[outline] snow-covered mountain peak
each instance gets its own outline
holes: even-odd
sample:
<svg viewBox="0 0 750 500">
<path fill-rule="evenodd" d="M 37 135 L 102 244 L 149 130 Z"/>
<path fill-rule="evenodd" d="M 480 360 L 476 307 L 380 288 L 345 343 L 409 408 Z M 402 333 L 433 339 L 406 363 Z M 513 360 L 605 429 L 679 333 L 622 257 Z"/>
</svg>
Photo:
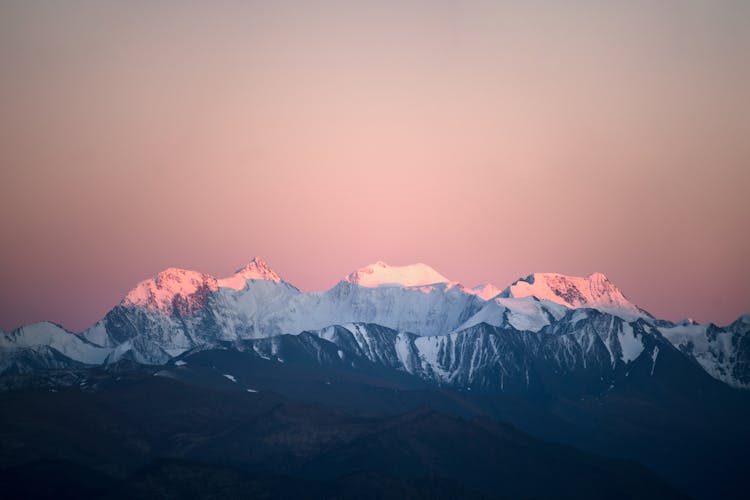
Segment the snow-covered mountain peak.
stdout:
<svg viewBox="0 0 750 500">
<path fill-rule="evenodd" d="M 279 282 L 281 279 L 279 275 L 269 267 L 263 259 L 259 257 L 255 257 L 241 268 L 236 271 L 236 274 L 241 274 L 248 279 L 261 279 Z"/>
<path fill-rule="evenodd" d="M 502 292 L 502 296 L 519 298 L 530 296 L 564 305 L 571 308 L 579 308 L 586 307 L 607 310 L 617 310 L 643 315 L 642 311 L 629 301 L 622 293 L 604 274 L 597 272 L 584 277 L 571 276 L 555 273 L 535 273 L 524 278 L 518 280 Z"/>
<path fill-rule="evenodd" d="M 200 292 L 206 292 L 216 290 L 218 286 L 217 280 L 212 276 L 195 271 L 171 267 L 162 271 L 155 277 L 141 282 L 123 298 L 122 305 L 140 307 L 167 312 L 172 310 L 175 297 L 179 296 L 186 297 L 192 296 Z"/>
<path fill-rule="evenodd" d="M 365 287 L 374 288 L 394 286 L 409 287 L 416 287 L 441 283 L 450 283 L 449 280 L 432 268 L 424 264 L 420 263 L 403 266 L 392 266 L 380 261 L 373 264 L 363 267 L 347 276 L 344 281 Z"/>
<path fill-rule="evenodd" d="M 244 288 L 248 280 L 257 280 L 272 281 L 278 283 L 282 281 L 279 275 L 269 267 L 263 259 L 259 257 L 255 257 L 243 267 L 237 270 L 234 275 L 218 280 L 218 285 L 223 288 L 231 288 L 236 290 L 240 290 Z"/>
<path fill-rule="evenodd" d="M 126 295 L 122 302 L 123 306 L 134 306 L 167 313 L 172 312 L 176 297 L 186 298 L 190 297 L 197 298 L 205 297 L 208 292 L 213 292 L 220 288 L 230 288 L 236 290 L 244 289 L 248 281 L 253 280 L 271 281 L 277 283 L 282 281 L 279 275 L 267 266 L 263 259 L 256 257 L 227 278 L 218 279 L 210 275 L 196 271 L 173 267 L 168 268 L 160 272 L 153 278 L 142 281 Z M 200 300 L 191 302 L 196 306 Z"/>
</svg>

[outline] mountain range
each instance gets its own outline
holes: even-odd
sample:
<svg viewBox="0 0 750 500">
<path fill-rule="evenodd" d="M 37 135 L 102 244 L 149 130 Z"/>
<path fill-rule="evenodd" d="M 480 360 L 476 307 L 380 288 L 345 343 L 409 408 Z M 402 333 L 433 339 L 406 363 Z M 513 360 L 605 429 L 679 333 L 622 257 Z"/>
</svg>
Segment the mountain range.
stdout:
<svg viewBox="0 0 750 500">
<path fill-rule="evenodd" d="M 581 278 L 552 273 L 538 273 L 519 279 L 503 290 L 491 284 L 469 289 L 423 264 L 396 267 L 379 262 L 351 273 L 331 289 L 323 292 L 303 292 L 284 280 L 257 257 L 229 277 L 219 279 L 203 273 L 171 267 L 138 284 L 104 318 L 81 333 L 72 333 L 53 323 L 41 322 L 0 334 L 0 373 L 21 373 L 34 368 L 108 364 L 127 358 L 142 364 L 159 365 L 188 350 L 225 341 L 238 341 L 312 332 L 334 343 L 340 337 L 330 332 L 348 330 L 361 342 L 370 342 L 363 324 L 375 325 L 395 331 L 388 348 L 394 355 L 390 366 L 442 383 L 468 386 L 500 383 L 500 379 L 526 378 L 526 371 L 499 357 L 510 352 L 497 343 L 514 340 L 526 359 L 545 355 L 565 373 L 578 367 L 588 370 L 600 365 L 612 372 L 645 356 L 650 359 L 655 371 L 660 350 L 674 347 L 713 377 L 735 388 L 750 389 L 750 314 L 724 327 L 687 321 L 676 323 L 657 319 L 628 300 L 623 293 L 600 272 Z M 499 340 L 489 341 L 479 353 L 456 348 L 468 338 L 471 342 L 492 332 L 504 331 Z M 483 370 L 495 368 L 502 376 L 491 383 L 476 378 Z"/>
<path fill-rule="evenodd" d="M 536 439 L 614 460 L 634 460 L 655 471 L 659 479 L 647 479 L 639 472 L 632 473 L 657 491 L 700 497 L 742 496 L 750 435 L 750 314 L 724 326 L 660 320 L 631 302 L 603 273 L 581 277 L 536 272 L 503 288 L 490 284 L 467 288 L 423 264 L 393 267 L 381 261 L 354 271 L 326 292 L 301 292 L 257 257 L 227 278 L 172 267 L 136 285 L 105 317 L 79 334 L 47 321 L 0 333 L 0 383 L 7 417 L 11 407 L 24 414 L 28 404 L 19 402 L 28 390 L 44 402 L 60 391 L 77 400 L 124 390 L 122 379 L 170 394 L 157 380 L 244 398 L 273 397 L 362 418 L 381 419 L 372 425 L 398 429 L 415 412 L 438 411 L 426 419 L 437 427 L 496 436 L 498 421 L 527 436 L 513 440 Z M 331 481 L 358 470 L 348 470 L 346 460 L 369 461 L 361 445 L 380 450 L 374 456 L 388 456 L 401 445 L 362 436 L 366 443 L 355 447 L 347 439 L 293 470 L 278 466 L 269 471 L 301 477 L 321 477 L 321 469 L 337 470 Z M 456 475 L 444 464 L 447 454 L 432 450 L 436 465 L 416 475 L 457 481 L 480 495 L 518 496 L 517 485 L 504 489 L 468 470 Z M 157 457 L 218 461 L 211 453 L 173 447 Z M 27 463 L 12 456 L 8 433 L 3 436 L 0 464 L 17 467 Z M 365 471 L 398 476 L 393 463 L 377 463 Z M 415 468 L 420 447 L 397 458 Z M 97 461 L 63 454 L 65 459 L 87 467 Z M 34 448 L 28 458 L 50 458 L 50 453 Z M 485 458 L 495 453 L 483 448 L 471 452 Z M 561 490 L 577 496 L 568 483 L 560 482 Z M 226 465 L 249 464 L 237 457 Z M 538 490 L 536 496 L 549 496 L 550 491 Z M 519 456 L 531 457 L 528 446 Z M 662 479 L 671 486 L 654 486 Z M 148 447 L 159 448 L 144 437 Z"/>
</svg>

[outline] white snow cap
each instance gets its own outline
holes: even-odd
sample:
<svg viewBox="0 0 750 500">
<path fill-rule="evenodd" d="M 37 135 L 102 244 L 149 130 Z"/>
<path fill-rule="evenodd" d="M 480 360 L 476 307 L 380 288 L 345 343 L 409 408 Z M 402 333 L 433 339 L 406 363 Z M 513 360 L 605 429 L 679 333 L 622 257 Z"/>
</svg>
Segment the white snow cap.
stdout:
<svg viewBox="0 0 750 500">
<path fill-rule="evenodd" d="M 177 294 L 186 297 L 196 293 L 200 289 L 205 287 L 212 291 L 216 289 L 216 280 L 212 276 L 189 270 L 177 268 L 167 268 L 155 277 L 141 282 L 127 294 L 123 301 L 123 305 L 145 307 L 158 310 L 170 310 L 172 301 Z"/>
<path fill-rule="evenodd" d="M 265 261 L 259 257 L 254 257 L 250 262 L 243 267 L 237 270 L 234 275 L 229 277 L 218 280 L 218 286 L 224 288 L 231 288 L 237 290 L 243 289 L 248 280 L 259 280 L 272 281 L 277 283 L 281 282 L 281 278 L 276 272 L 269 268 Z"/>
<path fill-rule="evenodd" d="M 279 275 L 268 267 L 263 259 L 256 257 L 229 277 L 218 279 L 210 275 L 195 271 L 172 267 L 160 272 L 156 277 L 141 282 L 127 294 L 122 303 L 127 306 L 137 306 L 157 310 L 167 311 L 171 310 L 173 299 L 178 295 L 185 297 L 191 296 L 203 289 L 207 291 L 215 291 L 219 288 L 229 288 L 241 291 L 249 280 L 261 280 L 277 282 L 281 282 Z"/>
<path fill-rule="evenodd" d="M 638 308 L 626 299 L 622 293 L 604 274 L 597 272 L 585 277 L 570 276 L 554 273 L 536 273 L 518 280 L 503 291 L 503 296 L 516 298 L 532 296 L 560 304 L 572 308 L 578 308 L 585 307 L 611 309 L 639 312 Z"/>
<path fill-rule="evenodd" d="M 429 266 L 421 263 L 403 266 L 391 266 L 381 261 L 364 267 L 348 275 L 344 281 L 365 287 L 372 288 L 395 286 L 411 287 L 428 285 L 440 283 L 451 283 L 448 279 Z"/>
</svg>

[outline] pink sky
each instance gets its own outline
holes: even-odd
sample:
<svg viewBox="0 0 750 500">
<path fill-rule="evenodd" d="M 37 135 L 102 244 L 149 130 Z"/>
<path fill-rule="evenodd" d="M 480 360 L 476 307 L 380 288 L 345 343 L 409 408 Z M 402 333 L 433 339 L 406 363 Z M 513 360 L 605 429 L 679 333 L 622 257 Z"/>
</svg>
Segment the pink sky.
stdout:
<svg viewBox="0 0 750 500">
<path fill-rule="evenodd" d="M 225 276 L 257 254 L 286 279 L 304 290 L 325 290 L 354 269 L 379 260 L 398 265 L 421 261 L 468 286 L 487 281 L 502 287 L 531 272 L 605 273 L 635 302 L 659 317 L 727 323 L 750 309 L 750 139 L 750 4 L 742 1 L 664 3 L 542 2 L 205 2 L 80 2 L 11 2 L 0 5 L 0 230 L 0 329 L 44 319 L 78 330 L 100 318 L 139 281 L 173 265 Z"/>
</svg>

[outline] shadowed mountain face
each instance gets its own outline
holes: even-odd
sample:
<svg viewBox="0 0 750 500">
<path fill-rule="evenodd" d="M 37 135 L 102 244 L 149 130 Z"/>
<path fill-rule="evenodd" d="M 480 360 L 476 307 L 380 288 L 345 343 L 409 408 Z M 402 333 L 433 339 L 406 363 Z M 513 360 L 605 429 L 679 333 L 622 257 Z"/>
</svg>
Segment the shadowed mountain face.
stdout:
<svg viewBox="0 0 750 500">
<path fill-rule="evenodd" d="M 555 373 L 536 372 L 540 388 L 534 393 L 504 393 L 489 389 L 440 387 L 415 375 L 373 361 L 310 333 L 234 343 L 188 352 L 163 367 L 149 368 L 123 361 L 106 369 L 53 371 L 15 376 L 16 386 L 28 388 L 2 393 L 1 460 L 6 467 L 54 459 L 91 467 L 118 479 L 127 478 L 154 459 L 173 458 L 210 465 L 239 467 L 244 475 L 265 472 L 299 479 L 337 483 L 343 476 L 373 474 L 399 482 L 419 478 L 437 478 L 479 493 L 517 498 L 539 479 L 515 469 L 524 456 L 530 470 L 560 471 L 587 484 L 599 484 L 586 474 L 603 477 L 595 466 L 572 470 L 544 464 L 562 448 L 553 441 L 585 450 L 578 457 L 598 456 L 642 462 L 677 490 L 701 497 L 741 497 L 746 465 L 748 403 L 746 395 L 714 380 L 675 350 L 662 353 L 661 377 L 652 376 L 650 362 L 632 366 L 601 393 L 591 392 L 584 383 L 574 395 L 570 386 L 557 390 Z M 567 496 L 601 497 L 601 489 L 587 493 L 571 488 Z M 483 482 L 497 476 L 503 477 L 503 486 Z M 508 478 L 492 468 L 496 466 L 513 473 Z M 497 435 L 513 438 L 512 442 L 495 442 Z M 545 489 L 535 496 L 556 497 Z"/>
<path fill-rule="evenodd" d="M 264 496 L 352 497 L 357 489 L 368 488 L 373 497 L 474 497 L 633 498 L 674 496 L 677 491 L 701 498 L 743 497 L 750 431 L 750 395 L 747 391 L 750 321 L 745 316 L 726 327 L 661 321 L 634 305 L 601 273 L 576 278 L 550 273 L 532 275 L 495 294 L 493 285 L 470 290 L 421 264 L 395 268 L 381 262 L 356 271 L 329 291 L 303 294 L 257 259 L 225 279 L 173 268 L 139 284 L 104 319 L 78 335 L 49 322 L 0 333 L 0 467 L 11 489 L 24 487 L 21 478 L 41 473 L 73 497 L 174 496 L 234 496 L 243 489 Z"/>
<path fill-rule="evenodd" d="M 478 499 L 501 498 L 482 495 L 457 483 L 438 478 L 401 479 L 374 473 L 358 473 L 331 480 L 318 481 L 251 471 L 235 467 L 172 459 L 159 459 L 124 478 L 115 478 L 99 473 L 93 469 L 64 461 L 43 461 L 12 468 L 0 473 L 7 498 L 44 499 L 53 497 L 67 499 L 90 498 L 117 499 L 210 498 L 215 499 L 266 498 L 295 500 L 300 498 L 375 499 L 389 498 L 438 499 L 450 500 L 455 498 Z M 38 477 L 53 478 L 40 484 Z"/>
<path fill-rule="evenodd" d="M 488 419 L 465 419 L 422 408 L 395 416 L 357 417 L 295 402 L 264 392 L 253 393 L 191 385 L 168 378 L 143 375 L 126 381 L 107 381 L 108 389 L 90 392 L 67 388 L 54 393 L 36 390 L 7 393 L 0 398 L 3 406 L 0 458 L 6 467 L 4 474 L 11 488 L 23 488 L 23 479 L 47 469 L 49 480 L 72 492 L 95 492 L 105 497 L 122 497 L 123 492 L 145 491 L 155 497 L 159 491 L 178 491 L 190 484 L 215 485 L 228 492 L 249 484 L 261 493 L 273 494 L 282 482 L 281 492 L 290 495 L 307 488 L 325 497 L 329 491 L 340 491 L 348 498 L 358 488 L 382 477 L 377 490 L 387 497 L 413 491 L 415 497 L 427 497 L 440 486 L 444 491 L 493 498 L 543 497 L 574 498 L 677 498 L 675 491 L 643 467 L 633 462 L 606 459 L 536 439 L 507 425 Z M 161 456 L 184 461 L 152 463 Z M 63 464 L 59 468 L 46 461 L 51 459 Z"/>
<path fill-rule="evenodd" d="M 466 418 L 480 416 L 510 423 L 531 434 L 611 457 L 626 457 L 640 461 L 693 495 L 710 497 L 718 493 L 730 498 L 744 487 L 743 472 L 748 463 L 744 450 L 750 439 L 747 423 L 750 414 L 750 401 L 745 393 L 732 389 L 710 377 L 673 348 L 661 351 L 658 375 L 649 356 L 617 372 L 584 373 L 579 383 L 551 368 L 545 359 L 530 361 L 530 377 L 538 381 L 535 392 L 504 392 L 480 386 L 455 388 L 446 385 L 435 391 L 435 385 L 381 363 L 372 362 L 338 346 L 344 357 L 332 354 L 327 360 L 313 349 L 306 351 L 299 346 L 307 340 L 312 344 L 325 346 L 326 342 L 313 335 L 276 337 L 276 357 L 269 356 L 252 341 L 237 350 L 210 350 L 187 354 L 165 369 L 162 374 L 192 383 L 209 383 L 232 390 L 272 391 L 296 399 L 338 408 L 351 414 L 374 415 L 384 412 L 392 415 L 425 406 Z M 603 388 L 599 379 L 609 373 Z"/>
</svg>

